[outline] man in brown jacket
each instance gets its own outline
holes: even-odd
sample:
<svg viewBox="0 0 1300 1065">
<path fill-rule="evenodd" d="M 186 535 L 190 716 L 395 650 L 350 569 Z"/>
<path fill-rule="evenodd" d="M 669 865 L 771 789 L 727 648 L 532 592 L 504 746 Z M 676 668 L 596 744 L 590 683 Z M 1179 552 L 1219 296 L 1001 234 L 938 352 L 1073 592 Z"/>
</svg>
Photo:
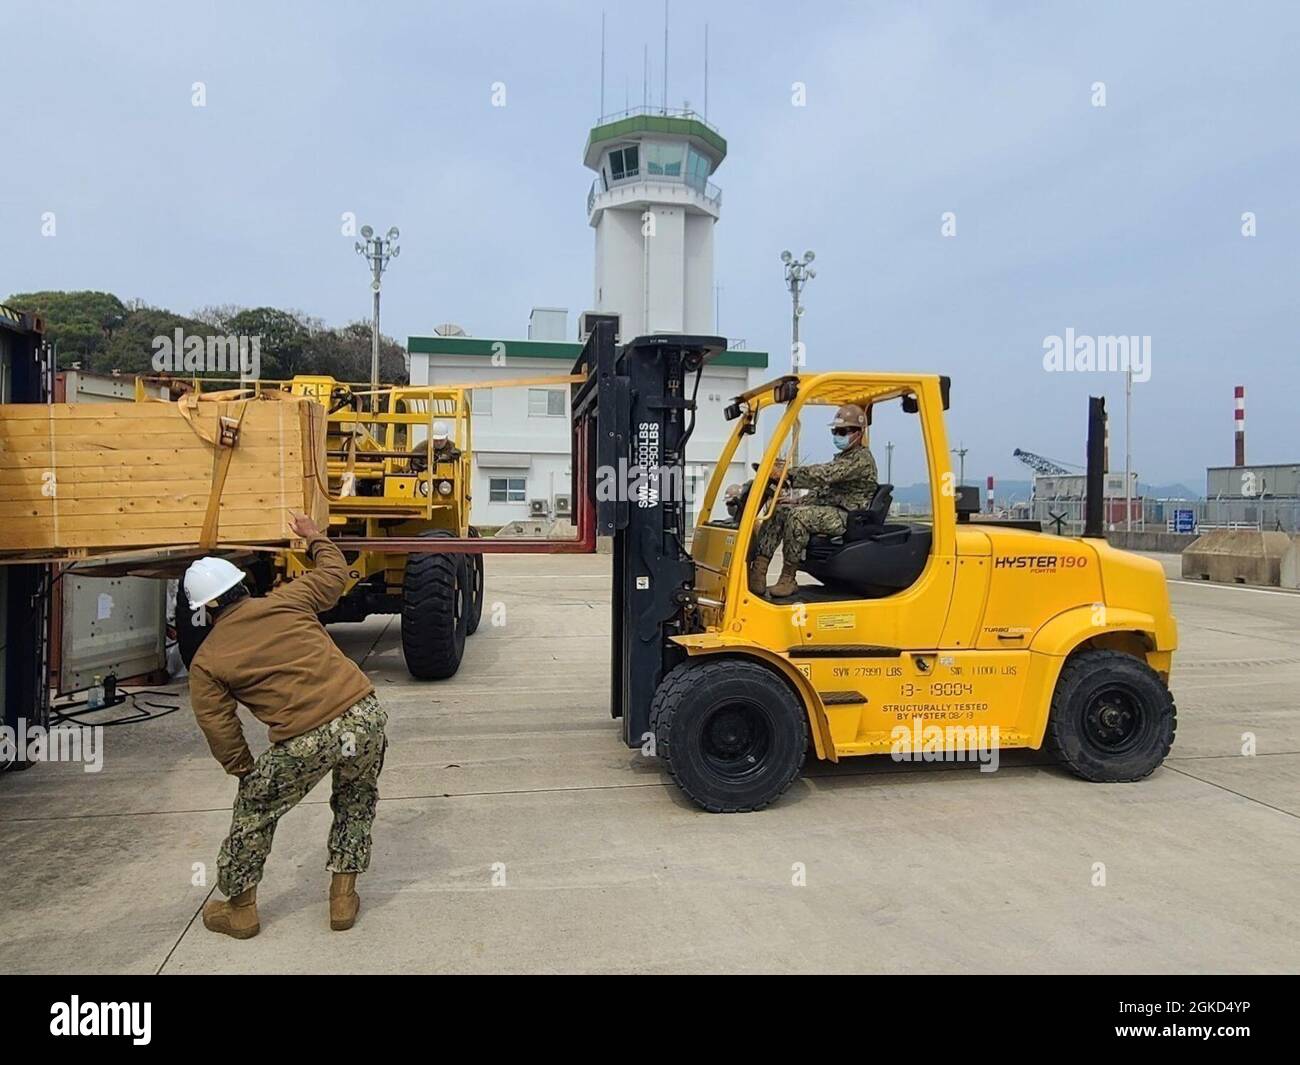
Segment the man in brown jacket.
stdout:
<svg viewBox="0 0 1300 1065">
<path fill-rule="evenodd" d="M 336 604 L 347 582 L 347 565 L 342 554 L 309 518 L 296 516 L 291 525 L 296 535 L 305 538 L 314 569 L 260 597 L 250 596 L 242 572 L 222 558 L 197 560 L 185 574 L 185 590 L 197 619 L 211 627 L 189 667 L 192 709 L 214 756 L 239 781 L 231 829 L 218 857 L 218 887 L 229 899 L 205 903 L 202 916 L 207 929 L 243 939 L 259 933 L 256 892 L 278 820 L 331 771 L 333 823 L 329 836 L 330 924 L 335 931 L 351 928 L 359 908 L 354 879 L 369 867 L 372 826 L 378 799 L 377 782 L 384 762 L 386 716 L 367 677 L 333 642 L 316 616 Z M 271 746 L 253 760 L 236 713 L 237 701 L 268 727 Z"/>
</svg>

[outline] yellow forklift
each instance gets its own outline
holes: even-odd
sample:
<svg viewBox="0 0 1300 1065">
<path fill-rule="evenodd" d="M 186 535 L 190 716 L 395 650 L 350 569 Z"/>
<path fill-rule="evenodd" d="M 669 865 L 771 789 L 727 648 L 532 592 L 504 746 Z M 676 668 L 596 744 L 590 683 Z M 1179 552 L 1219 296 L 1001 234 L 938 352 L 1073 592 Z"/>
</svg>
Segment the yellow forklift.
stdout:
<svg viewBox="0 0 1300 1065">
<path fill-rule="evenodd" d="M 774 802 L 797 778 L 807 751 L 824 760 L 896 752 L 915 737 L 933 754 L 965 752 L 977 743 L 998 749 L 1050 747 L 1068 768 L 1089 781 L 1132 781 L 1147 776 L 1164 760 L 1174 740 L 1176 710 L 1167 685 L 1178 637 L 1162 568 L 1156 562 L 1109 547 L 1102 529 L 1104 400 L 1093 398 L 1089 413 L 1087 523 L 1082 538 L 1046 535 L 1033 523 L 977 519 L 979 490 L 955 484 L 944 423 L 950 381 L 937 375 L 833 372 L 782 377 L 737 397 L 725 413 L 735 425 L 704 495 L 687 548 L 687 502 L 680 491 L 701 369 L 726 347 L 721 337 L 649 336 L 616 349 L 609 329 L 598 324 L 574 369 L 588 379 L 574 390 L 573 416 L 588 449 L 587 470 L 643 466 L 659 487 L 596 503 L 596 529 L 614 538 L 612 709 L 628 746 L 658 755 L 684 793 L 709 812 L 753 811 Z M 917 422 L 932 494 L 927 518 L 890 519 L 890 485 L 881 485 L 867 507 L 848 514 L 842 537 L 813 537 L 801 567 L 810 579 L 787 599 L 751 592 L 746 573 L 757 531 L 786 501 L 784 484 L 802 416 L 827 419 L 847 402 L 876 412 L 891 404 Z M 771 433 L 753 481 L 738 494 L 731 513 L 715 512 L 740 443 L 760 431 Z"/>
<path fill-rule="evenodd" d="M 409 673 L 417 679 L 443 679 L 458 672 L 467 637 L 477 630 L 483 609 L 484 567 L 481 550 L 440 551 L 442 542 L 477 542 L 480 532 L 470 524 L 472 456 L 471 417 L 468 392 L 459 388 L 349 384 L 324 376 L 299 375 L 288 381 L 258 381 L 242 386 L 256 393 L 274 389 L 320 402 L 327 410 L 327 466 L 330 536 L 370 542 L 367 548 L 345 548 L 350 577 L 343 597 L 321 620 L 325 623 L 361 621 L 373 614 L 400 614 L 402 649 Z M 260 592 L 279 580 L 296 578 L 311 566 L 304 552 L 290 550 L 243 561 Z M 187 666 L 204 634 L 189 610 L 177 610 L 177 638 Z M 236 382 L 195 379 L 184 386 L 200 393 L 239 387 Z"/>
</svg>

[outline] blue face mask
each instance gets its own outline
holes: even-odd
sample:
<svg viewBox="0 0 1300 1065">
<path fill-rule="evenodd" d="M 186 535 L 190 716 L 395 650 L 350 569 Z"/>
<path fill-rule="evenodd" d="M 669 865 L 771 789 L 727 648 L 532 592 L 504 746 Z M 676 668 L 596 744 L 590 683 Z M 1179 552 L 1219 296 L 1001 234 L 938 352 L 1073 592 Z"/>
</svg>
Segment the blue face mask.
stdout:
<svg viewBox="0 0 1300 1065">
<path fill-rule="evenodd" d="M 832 439 L 834 447 L 840 452 L 848 448 L 853 438 L 851 435 L 833 435 Z"/>
</svg>

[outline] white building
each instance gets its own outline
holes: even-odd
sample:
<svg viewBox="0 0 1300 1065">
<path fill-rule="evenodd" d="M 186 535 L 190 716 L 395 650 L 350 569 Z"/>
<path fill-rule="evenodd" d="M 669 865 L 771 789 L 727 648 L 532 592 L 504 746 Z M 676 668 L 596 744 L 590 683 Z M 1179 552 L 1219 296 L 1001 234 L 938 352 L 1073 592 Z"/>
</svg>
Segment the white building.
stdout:
<svg viewBox="0 0 1300 1065">
<path fill-rule="evenodd" d="M 720 215 L 721 192 L 708 180 L 727 153 L 721 134 L 691 112 L 672 114 L 642 109 L 598 123 L 589 134 L 583 162 L 598 173 L 587 199 L 588 219 L 595 232 L 593 310 L 619 316 L 621 340 L 652 332 L 714 333 L 713 228 Z M 480 526 L 499 526 L 514 520 L 567 514 L 571 508 L 569 386 L 563 385 L 477 390 L 472 393 L 474 465 L 472 520 Z M 497 380 L 568 374 L 582 348 L 565 309 L 538 307 L 531 313 L 527 340 L 485 339 L 456 335 L 411 336 L 408 340 L 411 384 L 468 385 Z M 713 463 L 698 461 L 717 455 L 731 434 L 722 412 L 731 399 L 767 378 L 767 353 L 729 350 L 706 369 L 699 383 L 697 425 L 688 446 L 688 488 L 702 494 Z M 727 479 L 740 482 L 752 475 L 749 464 L 761 457 L 761 440 L 747 436 Z"/>
<path fill-rule="evenodd" d="M 540 513 L 551 516 L 567 513 L 571 504 L 569 385 L 547 386 L 475 390 L 471 393 L 474 469 L 472 519 L 479 526 L 499 526 Z M 411 384 L 470 385 L 489 381 L 569 374 L 582 346 L 576 341 L 507 340 L 435 335 L 409 337 Z M 729 400 L 766 379 L 767 355 L 759 352 L 729 351 L 707 367 L 700 381 L 696 429 L 687 447 L 689 481 L 702 494 L 713 464 L 699 461 L 719 454 L 733 427 L 722 415 Z M 762 441 L 756 436 L 746 437 L 729 474 L 729 481 L 742 482 L 753 474 L 748 464 L 761 458 Z"/>
</svg>

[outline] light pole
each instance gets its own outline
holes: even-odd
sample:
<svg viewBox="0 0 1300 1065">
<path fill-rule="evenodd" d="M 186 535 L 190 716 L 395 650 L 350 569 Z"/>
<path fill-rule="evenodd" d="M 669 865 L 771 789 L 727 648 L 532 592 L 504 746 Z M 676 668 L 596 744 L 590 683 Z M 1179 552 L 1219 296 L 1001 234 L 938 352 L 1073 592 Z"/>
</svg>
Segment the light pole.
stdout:
<svg viewBox="0 0 1300 1065">
<path fill-rule="evenodd" d="M 892 441 L 886 442 L 887 462 L 887 474 L 885 483 L 892 484 L 892 456 L 895 445 Z"/>
<path fill-rule="evenodd" d="M 796 261 L 791 252 L 787 250 L 781 253 L 781 260 L 785 267 L 785 280 L 792 299 L 792 339 L 791 372 L 797 374 L 805 363 L 800 346 L 800 320 L 804 313 L 804 308 L 800 302 L 802 290 L 807 281 L 816 276 L 816 271 L 810 265 L 816 256 L 812 250 L 806 251 L 802 259 Z"/>
<path fill-rule="evenodd" d="M 396 227 L 391 227 L 383 237 L 375 236 L 373 228 L 366 224 L 360 231 L 364 242 L 356 241 L 355 251 L 366 258 L 371 268 L 373 301 L 371 370 L 371 411 L 379 410 L 378 390 L 379 386 L 380 315 L 381 278 L 390 260 L 401 254 L 396 242 L 400 234 Z"/>
<path fill-rule="evenodd" d="M 785 280 L 792 299 L 792 323 L 791 374 L 798 374 L 805 363 L 800 338 L 800 320 L 804 313 L 804 308 L 801 303 L 801 295 L 804 285 L 816 275 L 816 271 L 810 265 L 816 256 L 812 250 L 806 251 L 801 260 L 795 260 L 790 250 L 784 250 L 780 257 L 785 267 L 784 272 Z M 791 464 L 798 464 L 797 446 L 791 449 Z"/>
<path fill-rule="evenodd" d="M 959 487 L 964 485 L 964 463 L 965 457 L 969 450 L 963 446 L 951 450 L 959 456 Z"/>
</svg>

